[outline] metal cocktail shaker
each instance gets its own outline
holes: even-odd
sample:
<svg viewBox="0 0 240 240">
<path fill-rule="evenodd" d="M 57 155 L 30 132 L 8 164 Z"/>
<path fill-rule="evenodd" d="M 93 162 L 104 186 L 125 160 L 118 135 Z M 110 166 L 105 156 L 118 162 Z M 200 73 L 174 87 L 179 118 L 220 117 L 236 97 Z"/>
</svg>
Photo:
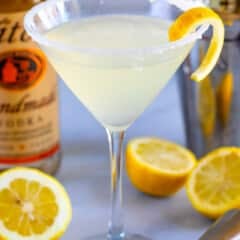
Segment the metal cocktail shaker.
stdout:
<svg viewBox="0 0 240 240">
<path fill-rule="evenodd" d="M 210 75 L 200 83 L 196 83 L 188 79 L 190 74 L 196 69 L 207 50 L 210 38 L 210 32 L 206 33 L 201 41 L 199 41 L 185 62 L 180 72 L 181 76 L 179 80 L 179 85 L 181 96 L 181 100 L 184 119 L 187 144 L 190 149 L 199 157 L 200 157 L 212 150 L 221 146 L 240 146 L 240 0 L 209 0 L 209 6 L 219 13 L 225 24 L 225 30 L 226 32 L 225 41 L 222 53 L 216 66 Z"/>
</svg>

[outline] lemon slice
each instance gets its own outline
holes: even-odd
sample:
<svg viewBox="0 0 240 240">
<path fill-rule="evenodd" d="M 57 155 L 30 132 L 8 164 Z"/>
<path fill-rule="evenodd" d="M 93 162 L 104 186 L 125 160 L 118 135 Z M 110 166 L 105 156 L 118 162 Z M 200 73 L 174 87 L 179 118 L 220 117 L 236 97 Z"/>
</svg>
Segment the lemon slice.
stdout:
<svg viewBox="0 0 240 240">
<path fill-rule="evenodd" d="M 65 231 L 69 223 L 70 223 L 72 210 L 69 198 L 66 192 L 59 182 L 53 178 L 39 171 L 25 168 L 17 168 L 5 172 L 0 175 L 0 239 L 7 240 L 49 240 L 58 239 Z"/>
<path fill-rule="evenodd" d="M 240 206 L 240 175 L 239 171 L 240 167 L 240 148 L 228 147 L 224 147 L 216 150 L 203 157 L 197 167 L 192 173 L 188 180 L 186 185 L 187 191 L 188 196 L 194 208 L 201 213 L 209 217 L 214 219 L 222 215 L 227 211 L 233 208 Z"/>
<path fill-rule="evenodd" d="M 186 149 L 173 143 L 155 138 L 139 138 L 131 140 L 128 144 L 126 152 L 126 167 L 129 178 L 133 185 L 139 190 L 145 193 L 155 196 L 168 196 L 178 191 L 184 184 L 189 174 L 195 166 L 196 160 L 193 154 Z"/>
<path fill-rule="evenodd" d="M 169 40 L 174 41 L 178 40 L 186 36 L 190 33 L 197 29 L 200 25 L 207 24 L 212 25 L 213 29 L 213 35 L 207 52 L 201 64 L 197 70 L 191 75 L 191 79 L 196 81 L 200 81 L 206 77 L 212 70 L 216 64 L 221 53 L 223 47 L 224 39 L 224 27 L 223 23 L 221 19 L 215 12 L 208 8 L 204 7 L 197 7 L 189 10 L 185 12 L 177 18 L 169 28 Z"/>
</svg>

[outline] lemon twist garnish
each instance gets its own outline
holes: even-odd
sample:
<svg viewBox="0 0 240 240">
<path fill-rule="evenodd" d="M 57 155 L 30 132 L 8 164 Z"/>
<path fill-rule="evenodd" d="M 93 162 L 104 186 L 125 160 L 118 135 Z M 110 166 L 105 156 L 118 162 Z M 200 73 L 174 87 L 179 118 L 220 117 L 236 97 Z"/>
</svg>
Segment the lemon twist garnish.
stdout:
<svg viewBox="0 0 240 240">
<path fill-rule="evenodd" d="M 169 41 L 176 41 L 184 37 L 193 32 L 200 26 L 206 24 L 210 24 L 213 28 L 213 33 L 211 41 L 207 52 L 202 62 L 196 71 L 191 75 L 191 79 L 196 81 L 200 81 L 204 79 L 212 70 L 216 64 L 221 53 L 223 47 L 224 39 L 224 27 L 223 23 L 221 19 L 215 12 L 208 8 L 204 7 L 197 7 L 189 10 L 180 15 L 172 24 L 169 29 Z"/>
</svg>

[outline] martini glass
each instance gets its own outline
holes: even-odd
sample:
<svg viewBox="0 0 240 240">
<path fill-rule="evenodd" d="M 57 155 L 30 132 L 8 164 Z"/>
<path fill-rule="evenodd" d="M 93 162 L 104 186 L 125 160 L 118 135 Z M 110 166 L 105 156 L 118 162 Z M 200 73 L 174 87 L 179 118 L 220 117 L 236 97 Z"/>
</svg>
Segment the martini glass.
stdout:
<svg viewBox="0 0 240 240">
<path fill-rule="evenodd" d="M 111 213 L 108 233 L 90 238 L 94 240 L 145 240 L 150 239 L 143 236 L 125 233 L 122 206 L 122 196 L 123 142 L 125 131 L 152 101 L 166 84 L 188 54 L 196 41 L 201 36 L 205 29 L 201 27 L 187 37 L 175 42 L 168 42 L 168 30 L 170 23 L 166 18 L 166 5 L 169 9 L 168 3 L 163 1 L 137 0 L 122 1 L 110 0 L 50 0 L 33 8 L 25 17 L 25 29 L 44 51 L 52 64 L 71 90 L 105 128 L 108 136 L 111 162 Z"/>
</svg>

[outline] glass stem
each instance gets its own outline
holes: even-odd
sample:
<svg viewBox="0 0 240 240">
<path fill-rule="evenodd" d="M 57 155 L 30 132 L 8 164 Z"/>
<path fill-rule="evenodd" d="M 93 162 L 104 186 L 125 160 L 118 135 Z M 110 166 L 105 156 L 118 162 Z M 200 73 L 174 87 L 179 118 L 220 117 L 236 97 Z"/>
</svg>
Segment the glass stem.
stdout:
<svg viewBox="0 0 240 240">
<path fill-rule="evenodd" d="M 111 170 L 111 215 L 109 225 L 108 240 L 120 240 L 124 239 L 124 225 L 123 221 L 122 200 L 122 179 L 123 157 L 123 149 L 124 131 L 117 132 L 113 132 L 109 130 L 107 130 L 109 145 L 110 152 Z"/>
</svg>

